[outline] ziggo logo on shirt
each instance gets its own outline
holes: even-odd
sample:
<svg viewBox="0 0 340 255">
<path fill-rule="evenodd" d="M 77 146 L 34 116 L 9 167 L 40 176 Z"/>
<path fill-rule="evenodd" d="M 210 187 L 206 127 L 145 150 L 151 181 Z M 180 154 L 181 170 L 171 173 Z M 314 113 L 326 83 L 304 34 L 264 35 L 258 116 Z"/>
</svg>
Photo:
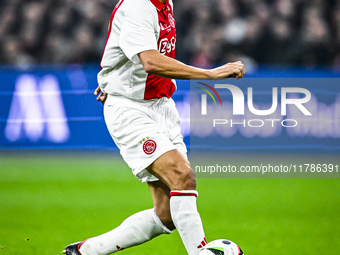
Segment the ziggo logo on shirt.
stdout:
<svg viewBox="0 0 340 255">
<path fill-rule="evenodd" d="M 175 50 L 176 46 L 176 37 L 174 36 L 169 40 L 168 38 L 164 38 L 160 40 L 159 45 L 159 52 L 164 55 L 167 53 L 171 53 L 170 52 Z"/>
</svg>

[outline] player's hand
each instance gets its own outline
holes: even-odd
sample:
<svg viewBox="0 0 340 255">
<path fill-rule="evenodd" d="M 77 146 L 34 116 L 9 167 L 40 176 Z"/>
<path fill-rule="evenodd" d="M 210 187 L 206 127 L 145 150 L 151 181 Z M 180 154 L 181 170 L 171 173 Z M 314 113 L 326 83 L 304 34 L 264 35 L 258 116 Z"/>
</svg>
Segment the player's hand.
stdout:
<svg viewBox="0 0 340 255">
<path fill-rule="evenodd" d="M 102 92 L 99 86 L 98 86 L 94 92 L 94 95 L 97 96 L 96 100 L 99 101 L 103 104 L 105 104 L 105 102 L 107 98 L 107 94 Z"/>
<path fill-rule="evenodd" d="M 245 74 L 245 69 L 244 65 L 241 61 L 237 61 L 239 62 L 228 63 L 224 65 L 211 70 L 212 74 L 212 78 L 215 79 L 234 78 L 238 79 L 243 78 L 243 77 Z"/>
</svg>

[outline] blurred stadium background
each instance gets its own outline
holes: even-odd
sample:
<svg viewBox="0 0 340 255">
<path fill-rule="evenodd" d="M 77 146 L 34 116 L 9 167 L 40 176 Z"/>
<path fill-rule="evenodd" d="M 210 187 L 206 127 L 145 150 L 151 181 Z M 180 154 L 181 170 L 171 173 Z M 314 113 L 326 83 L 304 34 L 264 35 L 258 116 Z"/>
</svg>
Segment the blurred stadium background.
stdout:
<svg viewBox="0 0 340 255">
<path fill-rule="evenodd" d="M 93 92 L 97 85 L 96 76 L 105 43 L 109 18 L 117 0 L 39 0 L 1 0 L 0 6 L 0 254 L 58 254 L 66 244 L 108 231 L 132 213 L 153 206 L 146 187 L 136 180 L 120 157 L 106 129 L 102 114 L 102 106 L 94 99 Z M 208 68 L 230 61 L 241 60 L 246 64 L 247 78 L 340 78 L 340 0 L 174 0 L 174 9 L 178 28 L 176 58 L 191 65 Z M 340 248 L 340 184 L 338 179 L 198 179 L 200 198 L 198 204 L 208 239 L 228 238 L 240 244 L 246 254 L 336 254 Z M 237 165 L 246 160 L 250 164 L 264 161 L 273 162 L 282 160 L 305 163 L 311 160 L 339 163 L 340 137 L 340 88 L 336 80 L 319 88 L 311 88 L 320 118 L 331 114 L 334 126 L 311 127 L 301 135 L 290 135 L 284 132 L 267 138 L 254 134 L 250 137 L 239 132 L 228 138 L 232 146 L 226 152 L 226 159 Z M 186 254 L 177 233 L 170 236 L 161 237 L 145 245 L 121 252 L 123 254 Z M 189 81 L 178 81 L 178 91 L 173 95 L 181 114 L 183 135 L 188 146 L 190 137 L 189 118 Z"/>
<path fill-rule="evenodd" d="M 264 64 L 269 65 L 274 64 L 314 68 L 322 65 L 337 70 L 340 64 L 340 2 L 336 0 L 217 0 L 204 1 L 200 0 L 174 0 L 175 8 L 175 17 L 178 27 L 178 45 L 176 54 L 178 59 L 192 65 L 204 67 L 208 67 L 234 60 L 242 59 L 246 63 L 254 68 Z M 1 63 L 22 66 L 36 64 L 44 64 L 99 63 L 106 39 L 108 21 L 113 8 L 118 0 L 100 0 L 96 1 L 80 0 L 47 0 L 43 1 L 17 0 L 8 1 L 4 0 L 0 2 L 0 33 Z"/>
</svg>

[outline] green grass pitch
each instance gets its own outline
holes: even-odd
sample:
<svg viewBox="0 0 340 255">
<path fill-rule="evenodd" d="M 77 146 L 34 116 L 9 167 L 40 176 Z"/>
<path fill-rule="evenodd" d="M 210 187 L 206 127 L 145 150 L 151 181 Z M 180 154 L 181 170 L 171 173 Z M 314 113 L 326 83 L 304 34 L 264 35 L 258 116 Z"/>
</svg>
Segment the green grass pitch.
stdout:
<svg viewBox="0 0 340 255">
<path fill-rule="evenodd" d="M 14 254 L 37 255 L 47 255 L 59 254 L 67 244 L 109 231 L 130 215 L 141 210 L 151 208 L 152 202 L 147 185 L 140 183 L 131 173 L 119 156 L 98 153 L 80 152 L 76 154 L 30 153 L 22 153 L 0 152 L 0 255 Z M 221 238 L 226 238 L 238 243 L 247 255 L 258 255 L 262 254 L 285 255 L 289 254 L 308 255 L 338 254 L 340 249 L 340 179 L 198 179 L 198 189 L 199 193 L 198 206 L 204 225 L 208 241 Z M 186 254 L 177 231 L 172 234 L 161 236 L 143 245 L 122 251 L 119 254 L 171 255 Z"/>
</svg>

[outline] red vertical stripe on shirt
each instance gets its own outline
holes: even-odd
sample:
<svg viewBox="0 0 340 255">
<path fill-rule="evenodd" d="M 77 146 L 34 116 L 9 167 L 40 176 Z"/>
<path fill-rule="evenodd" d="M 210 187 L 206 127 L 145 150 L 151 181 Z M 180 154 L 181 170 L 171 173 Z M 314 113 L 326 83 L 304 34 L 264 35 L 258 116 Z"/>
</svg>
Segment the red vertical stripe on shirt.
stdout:
<svg viewBox="0 0 340 255">
<path fill-rule="evenodd" d="M 160 30 L 160 35 L 158 41 L 158 51 L 162 54 L 166 56 L 171 58 L 175 58 L 176 42 L 176 23 L 173 17 L 173 14 L 171 6 L 168 1 L 164 4 L 158 1 L 152 0 L 153 3 L 157 9 L 158 15 L 158 19 Z M 147 76 L 145 91 L 144 95 L 144 99 L 149 99 L 165 97 L 170 98 L 176 89 L 175 85 L 172 81 L 172 79 L 166 78 L 151 74 Z"/>
</svg>

